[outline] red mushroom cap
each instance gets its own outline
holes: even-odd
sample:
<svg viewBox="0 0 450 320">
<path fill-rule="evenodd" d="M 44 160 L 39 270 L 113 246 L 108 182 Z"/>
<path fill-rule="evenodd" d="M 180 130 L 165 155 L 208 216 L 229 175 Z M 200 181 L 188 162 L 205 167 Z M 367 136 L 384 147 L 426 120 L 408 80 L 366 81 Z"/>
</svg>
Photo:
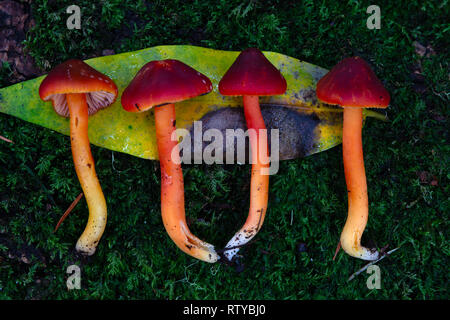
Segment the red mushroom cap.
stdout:
<svg viewBox="0 0 450 320">
<path fill-rule="evenodd" d="M 390 99 L 390 95 L 367 63 L 361 57 L 351 57 L 343 60 L 335 66 L 323 77 L 319 81 L 317 85 L 316 92 L 318 99 L 328 104 L 339 105 L 343 107 L 378 108 L 385 108 L 389 105 Z"/>
<path fill-rule="evenodd" d="M 86 97 L 89 115 L 96 113 L 99 109 L 104 108 L 112 104 L 117 96 L 117 87 L 113 81 L 107 76 L 99 72 L 81 60 L 75 59 L 71 59 L 59 65 L 52 69 L 40 85 L 39 92 L 41 99 L 45 101 L 52 100 L 53 105 L 55 110 L 59 115 L 69 117 L 69 112 L 65 95 L 71 93 L 86 93 Z"/>
<path fill-rule="evenodd" d="M 185 100 L 208 93 L 212 90 L 212 84 L 209 78 L 182 62 L 174 59 L 167 59 L 169 60 L 151 61 L 142 67 L 128 86 L 123 92 L 121 100 L 123 108 L 127 111 L 132 112 L 138 112 L 145 111 L 153 107 L 170 103 L 174 103 Z"/>
<path fill-rule="evenodd" d="M 223 95 L 255 95 L 262 96 L 277 95 L 285 93 L 287 86 L 286 80 L 280 72 L 264 55 L 258 48 L 250 48 L 241 52 L 235 61 L 224 75 L 219 84 L 219 92 Z"/>
</svg>

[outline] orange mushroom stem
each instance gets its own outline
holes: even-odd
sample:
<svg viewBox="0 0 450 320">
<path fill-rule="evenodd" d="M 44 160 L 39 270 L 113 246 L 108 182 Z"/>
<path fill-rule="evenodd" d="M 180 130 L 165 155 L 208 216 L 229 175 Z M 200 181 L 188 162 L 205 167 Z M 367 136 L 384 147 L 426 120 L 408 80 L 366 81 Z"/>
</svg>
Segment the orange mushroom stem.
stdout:
<svg viewBox="0 0 450 320">
<path fill-rule="evenodd" d="M 344 108 L 343 115 L 343 160 L 348 196 L 348 216 L 340 238 L 340 242 L 343 250 L 352 256 L 365 260 L 375 260 L 379 258 L 379 252 L 375 249 L 366 248 L 361 245 L 361 238 L 368 220 L 369 211 L 367 187 L 361 135 L 363 118 L 361 108 Z"/>
<path fill-rule="evenodd" d="M 268 158 L 268 145 L 266 136 L 262 137 L 260 130 L 267 130 L 260 110 L 259 100 L 258 96 L 243 95 L 244 112 L 249 134 L 250 146 L 252 163 L 250 193 L 250 204 L 248 216 L 244 224 L 240 229 L 227 244 L 224 253 L 228 260 L 232 260 L 239 250 L 239 248 L 249 242 L 259 231 L 264 222 L 267 210 L 269 189 L 269 177 L 268 172 L 270 165 L 268 161 L 263 161 L 262 157 Z"/>
<path fill-rule="evenodd" d="M 201 240 L 191 233 L 186 222 L 184 196 L 184 186 L 183 177 L 179 154 L 178 142 L 171 139 L 173 133 L 176 129 L 175 124 L 175 109 L 174 104 L 168 104 L 160 107 L 155 107 L 155 124 L 158 150 L 160 162 L 161 176 L 161 213 L 164 226 L 169 236 L 182 251 L 201 260 L 209 262 L 215 262 L 218 257 L 212 245 Z"/>
</svg>

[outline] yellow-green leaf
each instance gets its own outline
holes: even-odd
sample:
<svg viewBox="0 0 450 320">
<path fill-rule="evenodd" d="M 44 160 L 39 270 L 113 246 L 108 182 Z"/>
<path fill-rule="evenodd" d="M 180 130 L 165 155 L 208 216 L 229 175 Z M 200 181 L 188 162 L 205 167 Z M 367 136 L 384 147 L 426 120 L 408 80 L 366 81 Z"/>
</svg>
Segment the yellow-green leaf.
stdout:
<svg viewBox="0 0 450 320">
<path fill-rule="evenodd" d="M 89 138 L 91 143 L 98 146 L 148 159 L 158 159 L 153 112 L 129 113 L 123 110 L 120 103 L 120 95 L 141 67 L 151 60 L 177 59 L 189 65 L 209 77 L 213 84 L 213 91 L 209 94 L 176 104 L 177 127 L 191 129 L 195 120 L 204 120 L 206 126 L 217 125 L 223 128 L 245 127 L 242 117 L 232 122 L 233 117 L 223 115 L 242 113 L 240 97 L 224 97 L 218 93 L 218 82 L 240 52 L 223 51 L 184 45 L 160 46 L 131 52 L 91 59 L 85 62 L 110 77 L 119 88 L 119 96 L 114 104 L 89 118 Z M 324 151 L 340 143 L 342 138 L 342 110 L 317 103 L 315 92 L 316 82 L 328 71 L 322 68 L 279 53 L 263 52 L 266 56 L 282 73 L 287 80 L 288 88 L 284 95 L 260 98 L 267 129 L 280 128 L 280 159 L 289 159 Z M 38 94 L 39 85 L 45 76 L 0 89 L 0 112 L 8 114 L 67 135 L 69 134 L 69 120 L 56 114 L 50 102 L 42 102 Z M 383 116 L 371 111 L 365 111 L 365 115 L 383 118 Z"/>
</svg>

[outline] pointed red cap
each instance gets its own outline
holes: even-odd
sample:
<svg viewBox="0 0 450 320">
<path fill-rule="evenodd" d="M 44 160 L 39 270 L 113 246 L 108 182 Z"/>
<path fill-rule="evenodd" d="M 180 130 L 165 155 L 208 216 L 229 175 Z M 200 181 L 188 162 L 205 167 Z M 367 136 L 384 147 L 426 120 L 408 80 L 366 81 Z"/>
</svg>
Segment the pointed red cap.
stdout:
<svg viewBox="0 0 450 320">
<path fill-rule="evenodd" d="M 219 84 L 219 90 L 222 95 L 256 95 L 260 96 L 279 95 L 285 93 L 287 86 L 286 80 L 280 72 L 264 55 L 259 49 L 254 48 L 250 48 L 241 52 L 235 61 L 222 78 Z"/>
<path fill-rule="evenodd" d="M 178 60 L 168 59 L 169 60 L 151 61 L 142 67 L 128 86 L 123 92 L 121 100 L 123 108 L 127 111 L 132 112 L 138 112 L 147 110 L 153 107 L 170 103 L 175 103 L 208 93 L 212 90 L 212 84 L 209 78 L 189 66 Z"/>
<path fill-rule="evenodd" d="M 343 60 L 333 67 L 324 77 L 320 79 L 317 85 L 316 92 L 318 99 L 325 103 L 347 107 L 374 108 L 385 108 L 389 105 L 390 99 L 390 95 L 367 63 L 361 57 L 351 57 Z"/>
<path fill-rule="evenodd" d="M 56 112 L 62 116 L 69 117 L 69 112 L 65 95 L 71 93 L 86 93 L 86 97 L 89 115 L 96 113 L 99 109 L 104 108 L 112 104 L 117 96 L 117 87 L 113 81 L 107 76 L 99 72 L 81 60 L 75 59 L 71 59 L 53 68 L 42 82 L 39 88 L 39 94 L 41 99 L 45 101 L 52 100 L 53 106 Z"/>
</svg>

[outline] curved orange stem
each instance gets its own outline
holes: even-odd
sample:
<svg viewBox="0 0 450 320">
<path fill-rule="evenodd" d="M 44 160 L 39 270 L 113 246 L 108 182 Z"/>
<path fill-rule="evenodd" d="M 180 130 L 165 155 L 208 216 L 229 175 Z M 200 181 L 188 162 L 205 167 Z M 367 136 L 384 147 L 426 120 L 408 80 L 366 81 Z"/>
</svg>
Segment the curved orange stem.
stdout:
<svg viewBox="0 0 450 320">
<path fill-rule="evenodd" d="M 67 94 L 66 97 L 70 115 L 70 135 L 73 159 L 77 175 L 88 205 L 89 211 L 89 218 L 85 229 L 78 241 L 76 245 L 76 249 L 83 254 L 88 255 L 94 254 L 97 245 L 105 229 L 107 218 L 107 211 L 106 202 L 99 182 L 96 174 L 93 157 L 92 157 L 88 135 L 88 107 L 86 101 L 86 96 L 83 94 Z"/>
<path fill-rule="evenodd" d="M 348 216 L 345 225 L 341 234 L 340 242 L 344 251 L 350 255 L 365 260 L 375 260 L 379 258 L 379 253 L 375 250 L 361 246 L 361 238 L 367 223 L 368 217 L 368 201 L 366 177 L 364 163 L 362 144 L 362 123 L 363 117 L 361 108 L 355 108 L 350 107 L 344 108 L 343 117 L 344 115 L 343 130 L 343 158 L 345 175 L 348 192 Z"/>
<path fill-rule="evenodd" d="M 205 242 L 199 239 L 191 233 L 186 223 L 184 197 L 184 184 L 178 145 L 178 141 L 172 141 L 171 137 L 176 128 L 175 123 L 175 109 L 173 103 L 155 108 L 155 125 L 161 172 L 161 210 L 163 223 L 167 232 L 176 245 L 184 252 L 198 259 L 211 263 L 216 262 L 219 258 L 212 245 Z"/>
<path fill-rule="evenodd" d="M 249 242 L 259 231 L 264 221 L 267 209 L 269 184 L 269 177 L 268 173 L 270 165 L 268 162 L 268 148 L 267 135 L 263 136 L 261 131 L 266 129 L 265 123 L 261 113 L 258 96 L 243 96 L 244 112 L 250 139 L 251 152 L 252 162 L 250 196 L 250 204 L 249 213 L 246 222 L 241 228 L 226 245 L 224 254 L 227 259 L 231 261 L 232 259 L 239 250 L 239 248 Z M 264 156 L 267 161 L 261 161 Z"/>
</svg>

